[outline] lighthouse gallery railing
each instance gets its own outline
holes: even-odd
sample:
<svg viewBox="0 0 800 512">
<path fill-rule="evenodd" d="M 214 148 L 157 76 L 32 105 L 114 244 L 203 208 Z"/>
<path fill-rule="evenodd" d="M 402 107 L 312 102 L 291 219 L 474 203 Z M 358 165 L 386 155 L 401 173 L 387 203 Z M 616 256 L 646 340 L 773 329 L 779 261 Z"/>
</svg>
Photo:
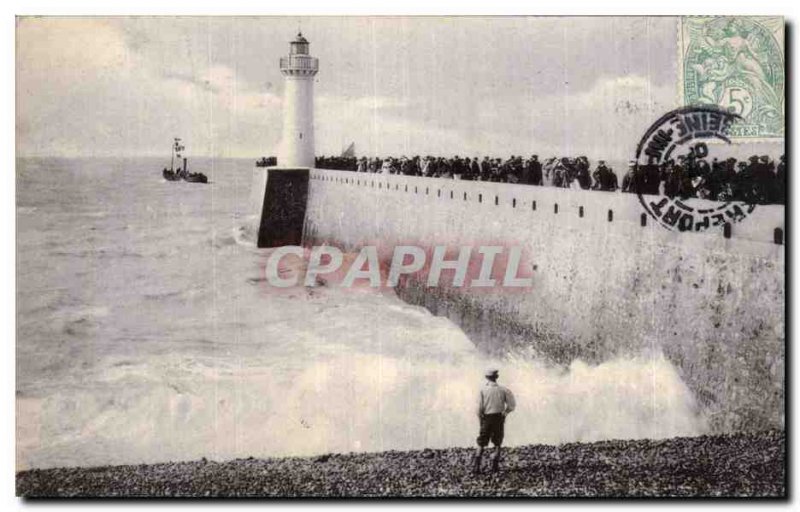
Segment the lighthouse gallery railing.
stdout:
<svg viewBox="0 0 800 512">
<path fill-rule="evenodd" d="M 318 59 L 316 58 L 304 55 L 290 55 L 289 57 L 280 57 L 280 69 L 318 70 Z"/>
</svg>

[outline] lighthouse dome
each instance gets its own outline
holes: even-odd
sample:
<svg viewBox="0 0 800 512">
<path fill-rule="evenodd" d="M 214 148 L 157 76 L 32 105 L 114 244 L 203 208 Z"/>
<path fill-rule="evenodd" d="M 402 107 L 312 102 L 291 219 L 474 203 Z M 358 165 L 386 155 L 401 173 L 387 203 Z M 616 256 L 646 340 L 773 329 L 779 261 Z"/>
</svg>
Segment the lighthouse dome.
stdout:
<svg viewBox="0 0 800 512">
<path fill-rule="evenodd" d="M 290 54 L 295 55 L 309 55 L 309 41 L 301 34 L 303 33 L 298 32 L 297 37 L 290 44 Z"/>
</svg>

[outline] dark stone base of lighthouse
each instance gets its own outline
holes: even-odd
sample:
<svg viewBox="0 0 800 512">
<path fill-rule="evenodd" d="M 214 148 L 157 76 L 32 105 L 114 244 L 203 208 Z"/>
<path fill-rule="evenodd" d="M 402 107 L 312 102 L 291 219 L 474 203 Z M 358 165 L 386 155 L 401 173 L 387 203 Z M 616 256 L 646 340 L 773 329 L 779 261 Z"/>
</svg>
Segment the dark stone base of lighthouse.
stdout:
<svg viewBox="0 0 800 512">
<path fill-rule="evenodd" d="M 257 221 L 257 247 L 266 248 L 290 245 L 301 245 L 308 196 L 309 174 L 309 169 L 293 169 L 265 168 L 261 170 L 265 175 L 257 182 L 262 187 L 260 215 Z"/>
</svg>

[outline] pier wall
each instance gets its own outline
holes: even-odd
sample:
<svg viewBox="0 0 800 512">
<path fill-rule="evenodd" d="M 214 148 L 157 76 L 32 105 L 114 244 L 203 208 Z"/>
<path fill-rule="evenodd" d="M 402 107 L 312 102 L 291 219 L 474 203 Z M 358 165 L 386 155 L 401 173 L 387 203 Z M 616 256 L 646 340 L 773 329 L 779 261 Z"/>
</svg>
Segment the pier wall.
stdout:
<svg viewBox="0 0 800 512">
<path fill-rule="evenodd" d="M 486 244 L 523 246 L 534 278 L 532 289 L 514 293 L 447 287 L 427 288 L 411 280 L 397 290 L 401 297 L 458 323 L 478 346 L 489 353 L 526 352 L 563 366 L 578 358 L 594 364 L 618 356 L 638 357 L 661 352 L 674 363 L 715 432 L 784 427 L 785 255 L 782 238 L 785 227 L 783 206 L 759 206 L 741 222 L 732 224 L 728 239 L 720 227 L 703 233 L 669 231 L 645 215 L 637 195 L 504 184 L 316 170 L 310 172 L 303 244 L 329 243 L 351 250 L 371 243 L 390 248 L 397 244 L 448 245 Z"/>
</svg>

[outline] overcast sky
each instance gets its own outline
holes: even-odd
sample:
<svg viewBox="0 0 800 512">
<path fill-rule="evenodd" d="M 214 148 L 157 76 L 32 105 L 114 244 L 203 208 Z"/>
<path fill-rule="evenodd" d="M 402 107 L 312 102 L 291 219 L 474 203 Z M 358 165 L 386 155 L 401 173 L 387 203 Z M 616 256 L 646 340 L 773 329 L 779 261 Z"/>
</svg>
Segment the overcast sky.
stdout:
<svg viewBox="0 0 800 512">
<path fill-rule="evenodd" d="M 162 155 L 169 152 L 172 136 L 183 136 L 189 154 L 251 157 L 276 154 L 280 137 L 283 85 L 277 62 L 300 27 L 311 42 L 311 53 L 321 60 L 315 86 L 317 154 L 337 154 L 352 141 L 359 155 L 435 154 L 439 155 L 584 154 L 594 158 L 627 159 L 644 131 L 660 115 L 677 106 L 676 18 L 473 18 L 351 18 L 336 17 L 140 18 L 21 18 L 17 24 L 17 130 L 19 155 Z"/>
</svg>

